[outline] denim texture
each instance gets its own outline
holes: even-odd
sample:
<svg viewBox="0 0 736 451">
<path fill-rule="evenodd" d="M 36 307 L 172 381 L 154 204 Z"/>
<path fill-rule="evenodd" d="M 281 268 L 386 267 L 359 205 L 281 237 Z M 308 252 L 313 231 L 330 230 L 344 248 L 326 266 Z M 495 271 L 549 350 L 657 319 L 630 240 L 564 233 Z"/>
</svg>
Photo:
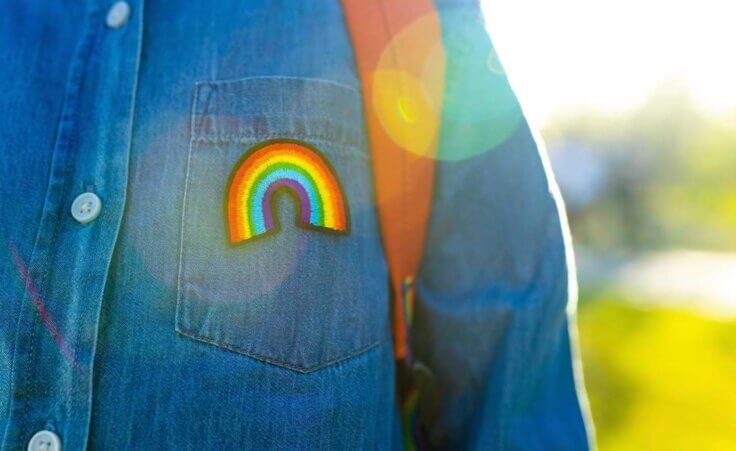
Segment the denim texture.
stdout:
<svg viewBox="0 0 736 451">
<path fill-rule="evenodd" d="M 12 0 L 0 3 L 0 329 L 0 450 L 24 450 L 32 434 L 45 428 L 58 434 L 65 449 L 402 449 L 390 329 L 387 268 L 381 244 L 360 91 L 353 53 L 338 0 L 129 1 L 132 14 L 120 29 L 107 28 L 104 17 L 114 1 L 51 2 Z M 481 14 L 477 1 L 437 1 L 449 49 L 467 49 L 448 58 L 447 116 L 443 115 L 435 191 L 411 337 L 415 357 L 428 368 L 418 411 L 432 449 L 588 449 L 585 402 L 574 368 L 574 304 L 568 304 L 574 289 L 564 215 L 554 180 L 506 82 L 476 87 L 465 79 L 465 57 L 473 55 L 474 44 L 491 45 L 478 21 Z M 276 197 L 279 233 L 236 245 L 229 244 L 223 216 L 224 191 L 233 166 L 253 145 L 275 138 L 300 140 L 320 150 L 341 181 L 349 208 L 351 233 L 340 237 L 296 226 L 296 203 L 287 194 Z M 83 192 L 95 192 L 103 202 L 100 217 L 85 226 L 70 215 L 72 200 Z M 507 108 L 482 117 L 487 122 L 468 120 L 476 98 L 499 92 Z M 473 149 L 459 158 L 444 157 L 470 145 Z"/>
<path fill-rule="evenodd" d="M 387 325 L 388 314 L 385 303 L 375 301 L 387 297 L 386 270 L 377 229 L 369 154 L 361 126 L 361 96 L 354 88 L 321 80 L 281 77 L 260 77 L 230 81 L 198 83 L 195 90 L 190 150 L 186 181 L 178 290 L 177 330 L 184 335 L 301 372 L 308 372 L 365 351 L 377 345 Z M 233 168 L 244 153 L 256 143 L 273 139 L 293 139 L 317 145 L 340 177 L 344 194 L 348 201 L 351 228 L 349 237 L 340 237 L 297 227 L 295 205 L 290 196 L 277 197 L 276 212 L 282 223 L 279 232 L 273 236 L 234 245 L 229 243 L 218 203 Z M 331 267 L 329 282 L 319 275 Z"/>
</svg>

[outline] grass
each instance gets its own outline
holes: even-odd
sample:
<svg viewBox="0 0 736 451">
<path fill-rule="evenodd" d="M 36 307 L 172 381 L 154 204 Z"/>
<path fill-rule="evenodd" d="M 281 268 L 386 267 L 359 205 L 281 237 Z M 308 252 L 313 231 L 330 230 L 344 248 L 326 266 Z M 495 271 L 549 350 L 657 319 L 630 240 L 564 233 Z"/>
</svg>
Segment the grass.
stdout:
<svg viewBox="0 0 736 451">
<path fill-rule="evenodd" d="M 621 297 L 608 294 L 581 296 L 585 301 L 579 307 L 579 331 L 587 387 L 601 451 L 626 450 L 736 450 L 736 322 L 723 322 L 704 318 L 692 313 L 664 309 L 646 310 L 633 307 L 633 303 L 621 302 Z"/>
</svg>

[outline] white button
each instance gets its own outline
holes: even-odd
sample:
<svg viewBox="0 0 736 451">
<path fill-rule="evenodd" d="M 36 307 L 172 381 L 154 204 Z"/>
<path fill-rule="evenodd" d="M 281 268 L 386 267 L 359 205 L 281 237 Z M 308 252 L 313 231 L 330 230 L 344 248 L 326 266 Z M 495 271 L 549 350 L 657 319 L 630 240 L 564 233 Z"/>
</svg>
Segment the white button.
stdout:
<svg viewBox="0 0 736 451">
<path fill-rule="evenodd" d="M 28 444 L 28 451 L 61 451 L 61 442 L 57 434 L 47 430 L 42 430 L 33 435 Z"/>
<path fill-rule="evenodd" d="M 111 28 L 119 28 L 123 26 L 127 21 L 129 17 L 130 13 L 130 7 L 128 3 L 124 1 L 117 1 L 110 9 L 106 17 L 106 24 Z"/>
<path fill-rule="evenodd" d="M 71 208 L 71 213 L 75 220 L 82 224 L 86 224 L 96 219 L 100 212 L 102 204 L 100 199 L 96 194 L 89 192 L 85 192 L 76 197 L 73 202 Z"/>
</svg>

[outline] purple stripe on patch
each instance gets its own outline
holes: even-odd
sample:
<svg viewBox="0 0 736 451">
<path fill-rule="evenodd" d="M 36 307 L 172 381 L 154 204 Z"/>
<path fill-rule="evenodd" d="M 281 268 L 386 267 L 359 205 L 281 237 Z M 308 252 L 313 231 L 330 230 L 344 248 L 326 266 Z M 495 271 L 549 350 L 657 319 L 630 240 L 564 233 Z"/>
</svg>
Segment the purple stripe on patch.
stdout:
<svg viewBox="0 0 736 451">
<path fill-rule="evenodd" d="M 270 184 L 266 191 L 262 201 L 262 210 L 264 214 L 264 223 L 268 231 L 274 228 L 273 212 L 271 210 L 271 200 L 274 192 L 282 187 L 287 187 L 297 194 L 301 209 L 301 221 L 304 223 L 310 223 L 311 211 L 311 207 L 306 190 L 296 181 L 289 179 L 282 178 Z"/>
</svg>

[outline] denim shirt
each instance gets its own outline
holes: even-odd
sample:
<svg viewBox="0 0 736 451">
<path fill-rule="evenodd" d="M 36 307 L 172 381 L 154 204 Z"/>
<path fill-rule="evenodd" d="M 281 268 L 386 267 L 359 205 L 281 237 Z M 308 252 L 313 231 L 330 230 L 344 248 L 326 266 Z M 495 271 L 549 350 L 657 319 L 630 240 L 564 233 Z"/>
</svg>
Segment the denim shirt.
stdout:
<svg viewBox="0 0 736 451">
<path fill-rule="evenodd" d="M 403 449 L 391 339 L 388 277 L 374 197 L 374 185 L 355 58 L 338 0 L 190 0 L 185 2 L 130 0 L 109 16 L 113 0 L 62 2 L 17 0 L 0 3 L 0 408 L 1 449 L 25 449 L 32 435 L 44 429 L 57 434 L 64 449 Z M 563 208 L 555 184 L 497 60 L 476 1 L 437 1 L 447 55 L 446 89 L 436 168 L 435 189 L 411 335 L 413 352 L 428 374 L 419 403 L 419 418 L 429 447 L 477 449 L 587 449 L 584 396 L 574 361 L 574 284 Z M 299 206 L 289 195 L 275 195 L 272 205 L 280 230 L 239 246 L 229 243 L 222 199 L 234 167 L 251 148 L 273 139 L 294 140 L 317 150 L 340 181 L 350 221 L 350 232 L 341 236 L 296 226 Z M 73 204 L 84 193 L 93 193 L 102 203 L 97 217 L 95 203 Z"/>
</svg>

